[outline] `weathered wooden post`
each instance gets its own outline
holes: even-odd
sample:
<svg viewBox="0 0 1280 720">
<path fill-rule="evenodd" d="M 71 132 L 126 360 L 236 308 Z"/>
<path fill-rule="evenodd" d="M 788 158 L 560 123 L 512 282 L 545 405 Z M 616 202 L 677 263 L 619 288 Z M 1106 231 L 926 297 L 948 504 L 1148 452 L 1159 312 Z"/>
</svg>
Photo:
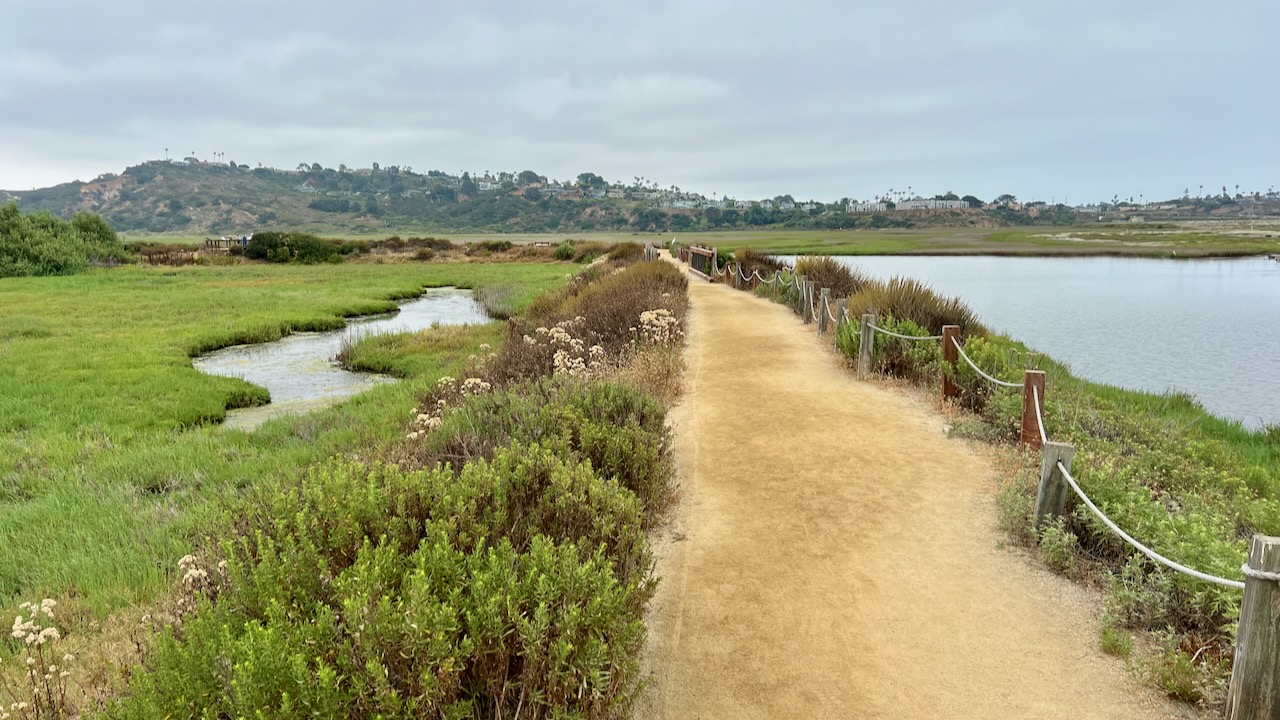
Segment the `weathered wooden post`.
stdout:
<svg viewBox="0 0 1280 720">
<path fill-rule="evenodd" d="M 1074 446 L 1064 443 L 1049 442 L 1042 449 L 1042 463 L 1040 480 L 1035 508 L 1035 521 L 1038 528 L 1047 520 L 1051 520 L 1062 515 L 1070 488 L 1057 466 L 1060 461 L 1069 472 L 1074 454 Z"/>
<path fill-rule="evenodd" d="M 839 352 L 839 331 L 841 323 L 844 321 L 847 310 L 847 298 L 842 298 L 836 301 L 836 320 L 834 325 L 832 334 L 833 342 L 833 348 Z"/>
<path fill-rule="evenodd" d="M 811 311 L 811 303 L 812 291 L 814 283 L 806 279 L 801 282 L 801 313 L 804 324 L 810 324 L 814 321 L 814 317 Z"/>
<path fill-rule="evenodd" d="M 867 313 L 862 316 L 860 332 L 858 371 L 857 376 L 859 380 L 867 380 L 870 370 L 874 340 L 874 331 L 872 327 L 875 318 L 875 314 Z"/>
<path fill-rule="evenodd" d="M 819 334 L 824 334 L 828 331 L 829 321 L 830 288 L 820 288 L 820 295 L 818 315 L 818 328 Z"/>
<path fill-rule="evenodd" d="M 956 370 L 959 357 L 957 347 L 959 339 L 959 325 L 943 325 L 942 349 L 943 361 L 953 374 Z M 944 372 L 942 379 L 942 394 L 944 400 L 955 398 L 960 394 L 951 374 Z"/>
<path fill-rule="evenodd" d="M 1044 371 L 1034 370 L 1024 370 L 1023 404 L 1020 442 L 1035 449 L 1041 449 L 1042 445 L 1038 415 L 1042 419 L 1044 408 L 1046 375 Z"/>
<path fill-rule="evenodd" d="M 1233 670 L 1229 688 L 1227 709 L 1230 720 L 1274 720 L 1280 717 L 1280 574 L 1280 538 L 1255 534 L 1252 539 L 1247 563 L 1244 595 L 1239 620 Z"/>
</svg>

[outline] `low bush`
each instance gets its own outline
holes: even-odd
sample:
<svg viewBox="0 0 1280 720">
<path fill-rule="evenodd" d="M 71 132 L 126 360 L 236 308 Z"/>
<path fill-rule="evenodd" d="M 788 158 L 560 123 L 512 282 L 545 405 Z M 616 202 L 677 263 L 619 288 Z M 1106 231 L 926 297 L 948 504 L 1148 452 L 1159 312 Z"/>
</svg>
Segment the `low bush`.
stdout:
<svg viewBox="0 0 1280 720">
<path fill-rule="evenodd" d="M 198 589 L 196 611 L 155 643 L 144 668 L 132 674 L 127 695 L 105 713 L 115 718 L 204 717 L 399 717 L 440 716 L 613 717 L 630 704 L 639 681 L 637 655 L 645 634 L 639 611 L 651 593 L 649 552 L 640 525 L 641 506 L 628 490 L 600 478 L 585 464 L 569 465 L 538 445 L 502 450 L 492 462 L 474 462 L 457 475 L 441 469 L 407 472 L 388 466 L 367 467 L 334 461 L 295 484 L 257 491 L 233 518 L 238 533 L 215 554 L 190 565 L 186 576 Z"/>
<path fill-rule="evenodd" d="M 263 260 L 276 263 L 295 263 L 309 264 L 341 262 L 344 257 L 358 251 L 357 245 L 339 240 L 328 240 L 306 233 L 287 233 L 272 231 L 256 232 L 248 243 L 244 254 L 250 259 Z"/>
<path fill-rule="evenodd" d="M 21 213 L 15 201 L 0 206 L 0 277 L 66 275 L 82 272 L 93 264 L 112 264 L 128 259 L 128 254 L 112 228 L 100 216 L 80 212 L 69 222 L 47 212 Z"/>
<path fill-rule="evenodd" d="M 664 425 L 665 409 L 660 402 L 629 386 L 606 382 L 583 382 L 564 375 L 511 385 L 507 388 L 473 395 L 448 383 L 423 402 L 434 407 L 437 420 L 421 442 L 410 443 L 406 457 L 412 466 L 429 467 L 441 461 L 459 470 L 472 460 L 492 457 L 497 448 L 512 444 L 540 443 L 567 461 L 588 462 L 597 472 L 631 490 L 654 515 L 669 504 L 672 490 L 668 458 L 668 434 Z"/>
<path fill-rule="evenodd" d="M 855 293 L 848 296 L 848 311 L 855 319 L 868 312 L 913 322 L 933 335 L 940 335 L 944 325 L 958 325 L 962 337 L 987 335 L 988 331 L 978 320 L 975 313 L 959 299 L 940 296 L 925 284 L 910 278 L 894 277 L 886 282 L 874 281 L 863 282 Z M 841 297 L 833 291 L 833 297 Z"/>
<path fill-rule="evenodd" d="M 797 258 L 794 269 L 807 280 L 813 281 L 816 288 L 830 288 L 832 298 L 848 298 L 859 292 L 865 287 L 874 282 L 871 278 L 830 256 L 810 256 Z"/>
<path fill-rule="evenodd" d="M 466 254 L 471 256 L 504 253 L 512 249 L 515 245 L 511 242 L 506 240 L 491 240 L 467 244 Z"/>
<path fill-rule="evenodd" d="M 575 250 L 572 241 L 566 241 L 557 245 L 553 253 L 554 259 L 561 261 L 570 261 L 574 258 Z"/>
<path fill-rule="evenodd" d="M 741 265 L 743 273 L 750 278 L 756 271 L 764 278 L 768 278 L 778 271 L 786 269 L 786 265 L 775 257 L 751 248 L 740 248 L 733 252 L 733 261 Z"/>
<path fill-rule="evenodd" d="M 607 255 L 610 265 L 615 268 L 625 267 L 644 260 L 644 246 L 635 242 L 624 242 L 616 244 L 608 251 Z"/>
<path fill-rule="evenodd" d="M 586 242 L 575 245 L 572 262 L 579 264 L 589 263 L 608 252 L 610 248 L 607 244 L 596 242 Z"/>
<path fill-rule="evenodd" d="M 558 370 L 570 372 L 580 360 L 584 372 L 591 362 L 615 362 L 646 345 L 670 345 L 679 341 L 682 333 L 680 329 L 687 307 L 687 281 L 677 268 L 666 262 L 639 262 L 620 272 L 605 274 L 591 267 L 561 291 L 545 295 L 533 302 L 522 317 L 513 319 L 509 327 L 508 341 L 496 357 L 485 363 L 482 374 L 484 379 L 496 385 L 552 374 Z M 592 348 L 597 348 L 597 357 L 591 357 Z"/>
</svg>

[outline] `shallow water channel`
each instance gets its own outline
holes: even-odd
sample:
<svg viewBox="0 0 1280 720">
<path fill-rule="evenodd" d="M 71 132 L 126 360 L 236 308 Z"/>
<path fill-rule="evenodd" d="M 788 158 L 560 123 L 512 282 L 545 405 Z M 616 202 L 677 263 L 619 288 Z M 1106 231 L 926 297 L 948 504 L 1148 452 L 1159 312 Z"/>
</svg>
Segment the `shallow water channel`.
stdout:
<svg viewBox="0 0 1280 720">
<path fill-rule="evenodd" d="M 376 385 L 394 381 L 390 376 L 351 372 L 338 367 L 334 361 L 345 339 L 367 335 L 418 331 L 436 325 L 457 325 L 489 322 L 488 317 L 469 291 L 444 288 L 429 290 L 421 297 L 401 303 L 398 313 L 350 319 L 345 327 L 336 331 L 295 333 L 273 342 L 233 346 L 217 350 L 194 359 L 193 367 L 208 374 L 239 378 L 268 389 L 272 402 L 265 406 L 232 410 L 227 413 L 224 427 L 249 430 L 276 416 L 300 414 L 330 405 Z"/>
<path fill-rule="evenodd" d="M 1076 375 L 1097 382 L 1159 393 L 1174 389 L 1191 393 L 1213 414 L 1241 421 L 1249 428 L 1280 423 L 1280 262 L 1265 258 L 1174 260 L 1100 257 L 1070 258 L 878 256 L 839 258 L 880 278 L 900 275 L 924 281 L 942 294 L 961 297 L 988 326 L 1068 364 Z"/>
</svg>

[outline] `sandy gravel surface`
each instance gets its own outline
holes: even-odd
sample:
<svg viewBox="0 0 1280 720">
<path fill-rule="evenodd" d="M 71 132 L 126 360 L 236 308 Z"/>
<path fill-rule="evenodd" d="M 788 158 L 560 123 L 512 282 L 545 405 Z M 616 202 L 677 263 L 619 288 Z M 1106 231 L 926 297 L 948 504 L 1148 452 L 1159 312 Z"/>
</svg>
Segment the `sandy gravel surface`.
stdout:
<svg viewBox="0 0 1280 720">
<path fill-rule="evenodd" d="M 857 381 L 815 335 L 785 308 L 724 287 L 692 280 L 685 398 L 673 413 L 683 498 L 676 518 L 659 544 L 661 585 L 649 616 L 651 639 L 645 664 L 653 679 L 637 709 L 640 718 L 1170 718 L 1196 715 L 1132 680 L 1121 662 L 1099 652 L 1096 597 L 1004 548 L 995 522 L 989 462 L 964 443 L 947 439 L 941 417 L 893 390 Z"/>
</svg>

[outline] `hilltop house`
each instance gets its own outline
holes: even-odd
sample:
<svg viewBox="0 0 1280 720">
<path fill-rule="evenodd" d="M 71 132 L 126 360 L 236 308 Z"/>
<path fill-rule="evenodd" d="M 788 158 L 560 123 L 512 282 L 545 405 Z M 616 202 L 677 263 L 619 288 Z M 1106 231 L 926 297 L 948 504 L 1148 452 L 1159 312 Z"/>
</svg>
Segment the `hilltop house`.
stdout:
<svg viewBox="0 0 1280 720">
<path fill-rule="evenodd" d="M 962 200 L 913 199 L 911 200 L 905 200 L 897 203 L 895 209 L 900 210 L 928 210 L 951 209 L 965 209 L 969 207 L 969 202 Z"/>
<path fill-rule="evenodd" d="M 853 214 L 863 214 L 879 212 L 884 212 L 886 209 L 886 204 L 882 202 L 866 202 L 850 201 L 846 207 L 846 212 Z"/>
</svg>

